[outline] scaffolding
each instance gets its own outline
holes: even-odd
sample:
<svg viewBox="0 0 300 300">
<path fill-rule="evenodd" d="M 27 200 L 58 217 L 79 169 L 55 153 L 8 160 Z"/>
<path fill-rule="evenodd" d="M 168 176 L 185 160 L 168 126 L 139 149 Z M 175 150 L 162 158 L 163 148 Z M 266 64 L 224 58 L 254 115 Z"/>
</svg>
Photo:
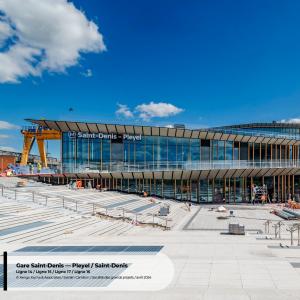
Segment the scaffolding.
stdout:
<svg viewBox="0 0 300 300">
<path fill-rule="evenodd" d="M 45 147 L 45 140 L 60 140 L 61 138 L 61 132 L 56 130 L 47 128 L 40 126 L 31 126 L 27 127 L 24 127 L 21 131 L 24 137 L 23 148 L 20 165 L 27 165 L 29 155 L 35 140 L 36 140 L 38 147 L 42 165 L 44 168 L 48 167 L 47 156 L 46 150 Z"/>
</svg>

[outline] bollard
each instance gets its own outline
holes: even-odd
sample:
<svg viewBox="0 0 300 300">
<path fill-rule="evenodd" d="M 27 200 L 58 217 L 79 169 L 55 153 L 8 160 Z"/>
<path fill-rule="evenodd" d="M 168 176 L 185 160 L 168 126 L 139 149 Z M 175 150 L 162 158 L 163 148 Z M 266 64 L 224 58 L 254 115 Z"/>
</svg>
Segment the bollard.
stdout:
<svg viewBox="0 0 300 300">
<path fill-rule="evenodd" d="M 265 227 L 265 234 L 269 234 L 270 233 L 269 229 L 269 225 L 272 223 L 271 220 L 268 220 L 264 223 Z"/>
<path fill-rule="evenodd" d="M 296 223 L 292 225 L 296 228 L 297 232 L 298 230 L 297 238 L 298 242 L 297 240 L 297 245 L 300 246 L 300 223 Z"/>
<path fill-rule="evenodd" d="M 34 203 L 35 199 L 35 194 L 36 193 L 32 192 L 32 200 Z"/>
<path fill-rule="evenodd" d="M 95 204 L 93 202 L 92 206 L 93 204 L 93 215 L 95 212 Z"/>
<path fill-rule="evenodd" d="M 79 201 L 74 202 L 76 203 L 76 212 L 77 212 L 78 203 L 77 205 L 77 202 Z"/>
<path fill-rule="evenodd" d="M 62 198 L 63 209 L 65 207 L 64 204 L 64 195 Z"/>
<path fill-rule="evenodd" d="M 293 232 L 297 229 L 293 226 L 291 226 L 287 229 L 286 229 L 289 233 L 290 231 L 291 237 L 291 246 L 293 246 Z"/>
<path fill-rule="evenodd" d="M 153 213 L 153 226 L 154 228 L 155 215 Z"/>
<path fill-rule="evenodd" d="M 278 228 L 278 224 L 275 224 L 271 227 L 274 227 L 275 239 L 277 239 L 277 234 L 278 234 L 277 230 Z"/>
<path fill-rule="evenodd" d="M 17 200 L 17 190 L 15 190 L 15 200 Z"/>
<path fill-rule="evenodd" d="M 48 197 L 48 196 L 45 196 L 45 204 L 47 207 Z"/>
<path fill-rule="evenodd" d="M 277 223 L 278 229 L 278 238 L 281 239 L 281 226 L 283 226 L 284 225 L 282 221 L 280 221 Z"/>
<path fill-rule="evenodd" d="M 2 184 L 2 197 L 4 194 L 4 186 Z"/>
<path fill-rule="evenodd" d="M 125 219 L 125 210 L 126 209 L 122 208 L 122 214 L 123 222 Z"/>
</svg>

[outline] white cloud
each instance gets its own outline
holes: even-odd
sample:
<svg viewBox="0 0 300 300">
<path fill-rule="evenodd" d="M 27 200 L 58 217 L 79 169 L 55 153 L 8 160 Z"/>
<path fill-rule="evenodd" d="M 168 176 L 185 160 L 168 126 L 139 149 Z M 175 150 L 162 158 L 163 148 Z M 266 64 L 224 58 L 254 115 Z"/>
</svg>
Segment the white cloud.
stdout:
<svg viewBox="0 0 300 300">
<path fill-rule="evenodd" d="M 283 119 L 280 121 L 278 122 L 281 123 L 300 123 L 300 118 L 291 118 L 289 119 Z"/>
<path fill-rule="evenodd" d="M 0 121 L 0 130 L 7 130 L 16 129 L 20 129 L 20 127 L 11 123 L 10 123 L 6 121 Z"/>
<path fill-rule="evenodd" d="M 91 69 L 87 69 L 86 71 L 81 73 L 83 76 L 89 78 L 87 77 L 92 77 L 93 75 L 93 73 Z"/>
<path fill-rule="evenodd" d="M 103 41 L 103 37 L 95 23 L 87 19 L 84 13 L 76 8 L 73 3 L 63 0 L 0 0 L 0 12 L 5 15 L 0 18 L 0 47 L 7 39 L 13 44 L 6 50 L 0 52 L 0 82 L 18 82 L 19 78 L 31 75 L 38 76 L 44 71 L 57 72 L 63 72 L 69 67 L 77 64 L 82 53 L 104 51 L 106 48 Z"/>
<path fill-rule="evenodd" d="M 1 48 L 4 44 L 4 43 L 13 33 L 11 26 L 5 21 L 6 20 L 0 17 L 0 46 Z"/>
<path fill-rule="evenodd" d="M 9 138 L 9 135 L 1 134 L 0 135 L 0 139 L 4 139 Z"/>
<path fill-rule="evenodd" d="M 14 147 L 4 146 L 0 146 L 0 150 L 6 151 L 17 152 L 17 151 Z"/>
<path fill-rule="evenodd" d="M 118 109 L 116 111 L 116 115 L 122 117 L 128 118 L 132 118 L 134 116 L 133 114 L 127 105 L 121 104 L 118 103 L 117 106 L 118 104 Z"/>
<path fill-rule="evenodd" d="M 136 106 L 135 110 L 139 113 L 139 117 L 144 120 L 147 121 L 154 117 L 167 117 L 181 113 L 183 109 L 177 107 L 172 104 L 168 103 L 161 102 L 157 103 L 151 102 L 147 104 L 144 104 L 146 103 Z"/>
</svg>

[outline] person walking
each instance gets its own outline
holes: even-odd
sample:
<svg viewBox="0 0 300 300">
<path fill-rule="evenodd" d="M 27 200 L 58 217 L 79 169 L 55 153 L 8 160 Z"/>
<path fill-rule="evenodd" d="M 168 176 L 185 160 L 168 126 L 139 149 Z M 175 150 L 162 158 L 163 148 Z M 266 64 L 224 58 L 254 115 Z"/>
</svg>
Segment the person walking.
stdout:
<svg viewBox="0 0 300 300">
<path fill-rule="evenodd" d="M 37 164 L 37 173 L 40 174 L 42 167 L 41 163 L 39 161 Z"/>
</svg>

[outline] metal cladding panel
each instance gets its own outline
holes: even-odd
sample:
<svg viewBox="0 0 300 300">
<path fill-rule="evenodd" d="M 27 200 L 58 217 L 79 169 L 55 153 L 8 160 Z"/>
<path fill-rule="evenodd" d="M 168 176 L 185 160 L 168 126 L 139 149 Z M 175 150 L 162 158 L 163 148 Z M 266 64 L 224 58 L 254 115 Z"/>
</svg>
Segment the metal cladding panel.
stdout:
<svg viewBox="0 0 300 300">
<path fill-rule="evenodd" d="M 89 131 L 87 126 L 86 123 L 77 123 L 77 127 L 78 126 L 80 131 L 83 132 L 88 132 Z"/>
<path fill-rule="evenodd" d="M 143 127 L 141 126 L 134 126 L 134 130 L 136 134 L 143 134 Z"/>
<path fill-rule="evenodd" d="M 143 129 L 143 134 L 149 136 L 151 135 L 151 127 L 147 126 L 144 126 Z"/>
<path fill-rule="evenodd" d="M 143 179 L 143 172 L 133 172 L 133 177 L 136 179 Z"/>
<path fill-rule="evenodd" d="M 236 141 L 242 141 L 243 137 L 242 135 L 236 135 L 235 140 Z"/>
<path fill-rule="evenodd" d="M 98 129 L 96 124 L 94 123 L 89 123 L 88 126 L 91 132 L 94 133 L 98 133 Z"/>
<path fill-rule="evenodd" d="M 219 171 L 220 170 L 213 170 L 209 171 L 209 173 L 207 174 L 207 178 L 210 179 L 215 178 Z"/>
<path fill-rule="evenodd" d="M 58 125 L 53 121 L 47 121 L 45 120 L 44 122 L 48 128 L 54 129 L 59 131 L 63 131 L 58 127 L 60 126 L 56 126 Z"/>
<path fill-rule="evenodd" d="M 109 133 L 116 133 L 116 129 L 115 125 L 112 125 L 108 124 L 107 127 Z"/>
<path fill-rule="evenodd" d="M 125 126 L 123 125 L 116 125 L 117 132 L 118 134 L 122 134 L 126 133 L 125 130 Z"/>
<path fill-rule="evenodd" d="M 133 177 L 131 172 L 122 172 L 123 178 L 126 179 L 132 179 Z"/>
<path fill-rule="evenodd" d="M 153 172 L 154 176 L 154 179 L 162 179 L 163 177 L 163 172 Z"/>
<path fill-rule="evenodd" d="M 186 171 L 186 170 L 182 172 L 182 179 L 184 180 L 188 180 L 189 179 L 191 175 L 191 171 Z"/>
<path fill-rule="evenodd" d="M 252 142 L 250 143 L 255 142 L 255 140 L 258 138 L 254 136 L 251 136 L 248 142 Z"/>
<path fill-rule="evenodd" d="M 168 136 L 173 137 L 175 137 L 176 131 L 176 129 L 174 128 L 169 128 L 168 132 Z"/>
<path fill-rule="evenodd" d="M 74 173 L 67 173 L 64 175 L 68 178 L 75 178 L 76 176 L 76 174 Z"/>
<path fill-rule="evenodd" d="M 270 144 L 274 144 L 275 143 L 277 139 L 275 138 L 271 138 L 269 141 Z"/>
<path fill-rule="evenodd" d="M 269 171 L 265 168 L 261 169 L 256 175 L 258 177 L 260 177 L 264 176 L 265 173 Z"/>
<path fill-rule="evenodd" d="M 191 138 L 198 138 L 199 134 L 199 131 L 195 130 L 194 131 L 193 129 Z"/>
<path fill-rule="evenodd" d="M 264 138 L 262 137 L 258 137 L 255 142 L 257 143 L 261 143 L 262 142 Z"/>
<path fill-rule="evenodd" d="M 196 171 L 198 170 L 194 171 L 196 170 L 192 171 L 191 178 L 191 180 L 198 180 L 199 176 L 201 171 Z"/>
<path fill-rule="evenodd" d="M 192 134 L 192 131 L 188 129 L 185 129 L 184 133 L 184 137 L 186 138 L 190 138 Z"/>
<path fill-rule="evenodd" d="M 174 171 L 173 174 L 173 179 L 181 179 L 182 171 Z"/>
<path fill-rule="evenodd" d="M 251 177 L 255 177 L 260 171 L 260 169 L 253 169 L 249 175 Z"/>
<path fill-rule="evenodd" d="M 246 169 L 242 170 L 245 171 L 241 173 L 241 176 L 244 177 L 248 177 L 249 175 L 253 170 L 254 169 Z"/>
<path fill-rule="evenodd" d="M 144 172 L 144 178 L 147 179 L 153 179 L 153 172 Z"/>
<path fill-rule="evenodd" d="M 159 135 L 159 128 L 155 127 L 153 127 L 152 130 L 152 135 L 157 136 Z"/>
<path fill-rule="evenodd" d="M 291 175 L 295 175 L 299 170 L 298 168 L 293 168 L 291 172 L 292 173 L 288 173 Z"/>
<path fill-rule="evenodd" d="M 113 178 L 122 178 L 122 173 L 120 172 L 115 172 L 111 173 L 111 174 Z"/>
<path fill-rule="evenodd" d="M 265 173 L 264 177 L 265 175 L 265 177 L 270 176 L 274 173 L 274 169 L 268 169 L 267 173 Z"/>
<path fill-rule="evenodd" d="M 45 120 L 40 120 L 26 119 L 28 121 L 32 123 L 36 124 L 40 126 L 48 127 L 46 123 L 45 124 Z"/>
<path fill-rule="evenodd" d="M 241 175 L 244 171 L 244 169 L 238 169 L 234 170 L 234 171 L 232 175 L 234 177 L 240 177 Z"/>
<path fill-rule="evenodd" d="M 99 127 L 99 132 L 104 133 L 108 133 L 107 130 L 106 126 L 103 124 L 97 124 L 98 129 Z"/>
<path fill-rule="evenodd" d="M 184 129 L 177 129 L 176 133 L 176 137 L 180 137 L 178 138 L 183 137 L 184 131 Z"/>
<path fill-rule="evenodd" d="M 267 137 L 263 138 L 262 143 L 270 143 L 268 142 L 272 139 L 270 138 L 265 138 Z"/>
<path fill-rule="evenodd" d="M 200 177 L 201 179 L 206 178 L 207 178 L 210 172 L 209 170 L 203 170 L 205 171 L 201 171 Z"/>
<path fill-rule="evenodd" d="M 88 173 L 88 176 L 92 178 L 99 178 L 100 174 L 99 176 L 99 173 Z"/>
<path fill-rule="evenodd" d="M 174 172 L 170 171 L 165 171 L 163 175 L 163 178 L 168 180 L 172 179 L 172 175 L 174 175 L 172 173 Z"/>
<path fill-rule="evenodd" d="M 232 141 L 236 139 L 237 135 L 233 134 L 230 134 L 228 138 L 228 140 Z"/>
<path fill-rule="evenodd" d="M 125 125 L 126 131 L 128 134 L 134 134 L 134 132 L 135 134 L 134 129 L 132 125 Z"/>
<path fill-rule="evenodd" d="M 66 122 L 67 128 L 68 126 L 68 131 L 71 131 L 69 130 L 74 131 L 79 131 L 79 130 L 75 122 Z"/>
<path fill-rule="evenodd" d="M 296 146 L 300 145 L 300 141 L 296 141 L 295 145 L 298 145 Z"/>
<path fill-rule="evenodd" d="M 214 135 L 214 133 L 212 132 L 208 132 L 208 135 L 207 133 L 206 139 L 213 139 Z"/>
<path fill-rule="evenodd" d="M 168 130 L 169 129 L 165 127 L 161 127 L 160 130 L 160 135 L 163 136 L 167 136 Z"/>
<path fill-rule="evenodd" d="M 215 140 L 219 140 L 222 135 L 223 134 L 219 132 L 215 132 L 217 133 L 214 133 L 213 139 Z"/>
<path fill-rule="evenodd" d="M 280 175 L 280 174 L 282 170 L 280 169 L 273 169 L 272 177 L 273 176 L 275 176 Z"/>
<path fill-rule="evenodd" d="M 249 136 L 243 136 L 243 139 L 242 137 L 241 142 L 248 142 L 251 137 Z"/>
<path fill-rule="evenodd" d="M 225 174 L 229 171 L 226 169 L 222 170 L 216 170 L 216 173 L 213 175 L 218 177 L 215 178 L 224 178 Z M 212 171 L 211 173 L 213 173 Z"/>
<path fill-rule="evenodd" d="M 111 173 L 100 173 L 101 177 L 104 178 L 111 178 Z"/>
<path fill-rule="evenodd" d="M 277 142 L 282 145 L 287 145 L 289 142 L 289 140 L 282 139 L 278 139 L 278 141 Z"/>
<path fill-rule="evenodd" d="M 207 134 L 207 131 L 200 131 L 200 137 L 201 139 L 205 139 Z"/>
<path fill-rule="evenodd" d="M 228 140 L 229 134 L 223 134 L 221 138 L 221 140 Z"/>
<path fill-rule="evenodd" d="M 228 172 L 226 174 L 226 178 L 231 178 L 235 172 L 237 170 L 233 169 L 230 169 L 232 170 L 228 170 Z"/>
<path fill-rule="evenodd" d="M 59 129 L 59 130 L 63 132 L 70 131 L 70 130 L 66 122 L 64 122 L 58 121 L 60 122 L 56 122 Z M 55 128 L 54 128 L 54 129 L 58 130 Z"/>
</svg>

